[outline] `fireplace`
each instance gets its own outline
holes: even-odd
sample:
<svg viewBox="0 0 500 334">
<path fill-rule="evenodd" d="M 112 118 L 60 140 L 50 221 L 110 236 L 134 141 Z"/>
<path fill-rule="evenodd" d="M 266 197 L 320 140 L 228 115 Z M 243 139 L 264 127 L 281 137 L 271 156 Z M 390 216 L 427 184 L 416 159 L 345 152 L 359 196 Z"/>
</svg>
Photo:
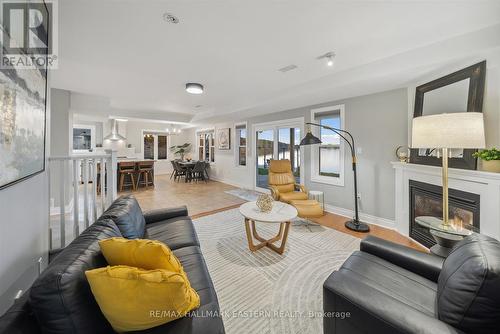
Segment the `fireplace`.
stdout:
<svg viewBox="0 0 500 334">
<path fill-rule="evenodd" d="M 415 217 L 422 216 L 429 216 L 442 217 L 442 187 L 409 179 L 409 183 L 410 215 L 409 214 L 410 237 L 429 248 L 436 244 L 433 238 L 427 229 L 419 225 L 415 221 Z M 454 189 L 449 189 L 449 218 L 452 223 L 459 224 L 474 231 L 479 232 L 480 213 L 480 195 Z"/>
</svg>

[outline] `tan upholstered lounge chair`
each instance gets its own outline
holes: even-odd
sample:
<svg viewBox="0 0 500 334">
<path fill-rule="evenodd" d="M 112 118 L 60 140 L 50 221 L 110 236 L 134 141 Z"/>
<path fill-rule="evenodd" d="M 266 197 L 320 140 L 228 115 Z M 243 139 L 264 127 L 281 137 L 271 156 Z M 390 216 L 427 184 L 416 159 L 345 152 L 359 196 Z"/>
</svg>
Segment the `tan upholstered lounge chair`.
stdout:
<svg viewBox="0 0 500 334">
<path fill-rule="evenodd" d="M 302 185 L 295 183 L 295 178 L 292 171 L 290 160 L 271 160 L 270 165 L 268 178 L 268 182 L 272 197 L 276 200 L 288 203 L 294 200 L 308 200 L 308 194 L 306 188 Z"/>
</svg>

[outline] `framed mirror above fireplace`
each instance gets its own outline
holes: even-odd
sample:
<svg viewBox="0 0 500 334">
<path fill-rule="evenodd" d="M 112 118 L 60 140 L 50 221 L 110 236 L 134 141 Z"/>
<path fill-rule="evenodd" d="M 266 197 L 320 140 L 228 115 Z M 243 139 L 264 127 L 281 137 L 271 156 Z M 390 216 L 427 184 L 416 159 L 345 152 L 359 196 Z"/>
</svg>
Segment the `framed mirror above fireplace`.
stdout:
<svg viewBox="0 0 500 334">
<path fill-rule="evenodd" d="M 427 83 L 416 87 L 414 110 L 414 117 L 426 116 L 435 114 L 465 112 L 482 112 L 486 67 L 486 60 Z M 477 150 L 469 149 L 450 149 L 451 156 L 449 160 L 449 167 L 475 170 L 477 167 L 477 159 L 473 157 L 473 153 Z M 439 150 L 432 148 L 424 149 L 411 149 L 410 162 L 418 164 L 441 166 L 442 161 L 438 155 Z"/>
</svg>

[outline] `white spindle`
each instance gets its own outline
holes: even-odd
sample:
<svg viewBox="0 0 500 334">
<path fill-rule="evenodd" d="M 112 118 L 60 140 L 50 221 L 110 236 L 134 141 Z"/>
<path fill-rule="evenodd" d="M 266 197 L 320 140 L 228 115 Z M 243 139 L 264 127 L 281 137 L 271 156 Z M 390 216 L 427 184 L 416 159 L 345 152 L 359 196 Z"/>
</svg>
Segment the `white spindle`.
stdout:
<svg viewBox="0 0 500 334">
<path fill-rule="evenodd" d="M 108 165 L 106 178 L 107 184 L 107 206 L 111 205 L 112 202 L 116 199 L 117 195 L 117 188 L 116 184 L 117 180 L 117 151 L 107 150 L 106 149 L 106 153 L 111 157 L 108 160 Z"/>
<path fill-rule="evenodd" d="M 98 219 L 97 214 L 97 159 L 93 159 L 92 166 L 92 188 L 91 186 L 92 192 L 92 202 L 93 216 L 92 221 L 94 222 Z"/>
<path fill-rule="evenodd" d="M 59 188 L 60 222 L 60 232 L 61 248 L 65 248 L 65 183 L 66 179 L 65 174 L 65 165 L 66 165 L 64 160 L 63 159 L 60 163 L 60 177 Z"/>
<path fill-rule="evenodd" d="M 89 202 L 88 185 L 89 181 L 88 174 L 88 170 L 89 166 L 88 159 L 83 159 L 83 163 L 82 167 L 84 188 L 84 225 L 86 229 L 89 225 L 89 213 L 88 200 Z"/>
<path fill-rule="evenodd" d="M 105 182 L 106 182 L 105 178 L 106 172 L 105 174 L 106 168 L 106 159 L 103 157 L 100 162 L 100 175 L 99 173 L 100 180 L 100 195 L 101 209 L 103 213 L 106 209 L 105 204 L 105 199 L 104 201 L 105 195 Z"/>
<path fill-rule="evenodd" d="M 76 159 L 74 160 L 73 161 L 73 235 L 75 239 L 79 234 L 79 199 L 78 195 L 79 181 L 79 166 L 80 161 Z"/>
<path fill-rule="evenodd" d="M 57 178 L 59 182 L 55 183 L 58 187 L 51 196 L 59 197 L 59 208 L 54 214 L 59 214 L 60 244 L 61 248 L 65 247 L 67 243 L 66 236 L 66 197 L 73 198 L 73 238 L 77 237 L 80 232 L 80 213 L 83 204 L 83 215 L 84 227 L 87 228 L 90 224 L 90 218 L 93 222 L 98 218 L 98 214 L 105 211 L 116 197 L 117 162 L 116 151 L 107 150 L 105 154 L 96 154 L 65 156 L 54 156 L 49 158 L 48 176 L 50 180 Z M 58 246 L 56 228 L 49 224 L 49 242 L 50 250 Z M 100 198 L 97 198 L 97 184 L 98 164 L 100 163 Z M 79 197 L 81 193 L 79 189 L 81 180 L 83 183 L 83 203 L 79 203 Z M 93 181 L 90 188 L 91 194 L 89 194 L 89 181 Z M 56 172 L 51 169 L 56 167 Z M 73 188 L 71 192 L 71 185 Z M 57 201 L 53 204 L 56 205 Z"/>
</svg>

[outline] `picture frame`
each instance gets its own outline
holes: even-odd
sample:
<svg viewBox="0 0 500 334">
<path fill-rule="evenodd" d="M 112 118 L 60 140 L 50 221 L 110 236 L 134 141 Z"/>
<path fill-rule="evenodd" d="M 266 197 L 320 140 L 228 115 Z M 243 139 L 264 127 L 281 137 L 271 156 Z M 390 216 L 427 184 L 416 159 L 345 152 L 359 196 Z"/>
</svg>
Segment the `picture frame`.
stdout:
<svg viewBox="0 0 500 334">
<path fill-rule="evenodd" d="M 462 96 L 464 107 L 464 112 L 482 112 L 483 101 L 485 85 L 486 65 L 486 60 L 465 68 L 424 84 L 417 87 L 415 93 L 414 118 L 427 115 L 424 106 L 426 98 L 432 94 L 436 94 L 440 90 L 443 92 L 453 86 L 457 87 L 461 84 L 465 86 L 466 94 Z M 452 149 L 448 167 L 473 170 L 477 169 L 477 159 L 472 156 L 478 150 L 472 149 Z M 438 150 L 431 148 L 426 149 L 411 149 L 409 161 L 411 163 L 436 166 L 441 166 L 442 161 L 438 156 Z M 452 112 L 451 110 L 441 112 Z"/>
<path fill-rule="evenodd" d="M 47 96 L 48 86 L 47 79 L 48 71 L 47 64 L 48 50 L 44 48 L 45 52 L 40 52 L 46 61 L 43 67 L 34 66 L 27 68 L 0 68 L 0 96 L 2 108 L 0 112 L 0 190 L 4 189 L 44 172 L 46 167 L 46 128 Z M 45 29 L 46 41 L 48 45 L 49 29 L 48 25 L 39 25 L 38 29 Z M 8 33 L 2 25 L 2 34 Z M 46 6 L 47 16 L 50 14 Z"/>
<path fill-rule="evenodd" d="M 218 149 L 221 150 L 230 150 L 231 148 L 231 129 L 229 128 L 223 128 L 221 129 L 217 129 L 217 137 Z"/>
</svg>

